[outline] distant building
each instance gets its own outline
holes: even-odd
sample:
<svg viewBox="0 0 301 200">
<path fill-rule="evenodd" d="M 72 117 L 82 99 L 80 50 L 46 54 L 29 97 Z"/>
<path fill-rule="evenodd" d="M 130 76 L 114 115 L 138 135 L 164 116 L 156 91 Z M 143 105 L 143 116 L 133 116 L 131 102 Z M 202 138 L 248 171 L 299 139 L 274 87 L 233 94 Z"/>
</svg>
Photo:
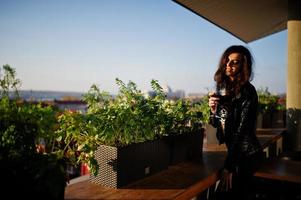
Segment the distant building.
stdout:
<svg viewBox="0 0 301 200">
<path fill-rule="evenodd" d="M 185 97 L 185 91 L 183 90 L 177 90 L 168 94 L 167 95 L 168 98 L 175 99 L 180 99 Z"/>
<path fill-rule="evenodd" d="M 172 93 L 172 89 L 167 85 L 164 85 L 162 88 L 164 93 L 167 94 L 167 95 Z"/>
<path fill-rule="evenodd" d="M 58 107 L 61 111 L 62 110 L 79 111 L 83 113 L 86 113 L 87 109 L 87 104 L 84 102 L 80 100 L 54 100 L 54 105 Z"/>
<path fill-rule="evenodd" d="M 199 93 L 192 93 L 188 94 L 185 98 L 188 99 L 192 102 L 198 102 L 202 100 L 206 95 L 207 94 Z"/>
<path fill-rule="evenodd" d="M 167 99 L 180 99 L 185 97 L 185 91 L 183 90 L 177 90 L 173 92 L 171 88 L 167 85 L 164 85 L 162 88 L 164 93 L 166 94 Z M 144 93 L 146 97 L 152 97 L 156 95 L 157 94 L 153 91 L 145 91 Z"/>
<path fill-rule="evenodd" d="M 168 85 L 164 85 L 166 86 L 163 86 L 163 90 L 167 96 L 168 99 L 177 99 L 184 98 L 185 96 L 185 91 L 183 90 L 179 90 L 173 91 Z"/>
<path fill-rule="evenodd" d="M 84 93 L 76 92 L 70 92 L 52 91 L 43 91 L 25 90 L 20 90 L 19 93 L 20 97 L 26 101 L 52 101 L 56 99 L 63 100 L 72 100 L 76 99 L 78 100 L 82 98 L 83 94 Z M 13 95 L 12 93 L 11 95 Z"/>
</svg>

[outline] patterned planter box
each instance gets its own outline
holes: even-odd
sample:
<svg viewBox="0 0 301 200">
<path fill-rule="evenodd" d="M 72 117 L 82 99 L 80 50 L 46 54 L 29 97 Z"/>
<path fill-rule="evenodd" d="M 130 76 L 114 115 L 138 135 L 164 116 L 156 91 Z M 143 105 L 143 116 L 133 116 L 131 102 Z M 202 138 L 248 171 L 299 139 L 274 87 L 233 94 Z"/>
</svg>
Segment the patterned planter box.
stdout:
<svg viewBox="0 0 301 200">
<path fill-rule="evenodd" d="M 201 160 L 202 156 L 203 143 L 204 133 L 204 129 L 201 129 L 201 131 L 197 132 L 183 134 L 170 136 L 170 160 L 170 165 L 172 165 L 189 160 Z"/>
<path fill-rule="evenodd" d="M 158 140 L 148 141 L 143 143 L 133 144 L 126 147 L 118 148 L 104 145 L 100 145 L 96 153 L 96 158 L 100 166 L 99 173 L 96 177 L 92 175 L 90 177 L 91 182 L 112 188 L 119 188 L 138 180 L 168 168 L 169 160 L 169 145 L 167 141 L 163 139 Z"/>
<path fill-rule="evenodd" d="M 281 111 L 283 110 L 277 111 L 279 110 L 274 110 L 273 112 L 269 112 L 262 114 L 261 112 L 257 117 L 257 128 L 282 128 L 286 127 L 286 111 Z"/>
</svg>

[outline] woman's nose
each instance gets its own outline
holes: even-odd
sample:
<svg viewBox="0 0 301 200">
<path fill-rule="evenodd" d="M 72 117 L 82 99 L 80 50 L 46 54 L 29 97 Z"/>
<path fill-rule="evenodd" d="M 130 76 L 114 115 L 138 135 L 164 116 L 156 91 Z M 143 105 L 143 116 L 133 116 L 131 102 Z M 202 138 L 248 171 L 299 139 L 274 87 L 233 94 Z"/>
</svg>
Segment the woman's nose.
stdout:
<svg viewBox="0 0 301 200">
<path fill-rule="evenodd" d="M 227 67 L 232 67 L 233 63 L 232 61 L 228 61 L 226 64 Z"/>
</svg>

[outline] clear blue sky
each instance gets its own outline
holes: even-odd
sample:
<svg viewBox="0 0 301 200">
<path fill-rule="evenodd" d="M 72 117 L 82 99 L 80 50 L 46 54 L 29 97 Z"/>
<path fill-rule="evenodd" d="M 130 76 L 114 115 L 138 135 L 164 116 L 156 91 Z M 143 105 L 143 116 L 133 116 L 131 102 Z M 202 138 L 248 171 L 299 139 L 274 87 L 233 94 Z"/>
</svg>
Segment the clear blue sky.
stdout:
<svg viewBox="0 0 301 200">
<path fill-rule="evenodd" d="M 186 94 L 191 93 L 207 92 L 207 88 L 213 87 L 213 77 L 219 59 L 223 51 L 229 46 L 235 44 L 242 44 L 250 48 L 255 59 L 254 84 L 257 88 L 262 87 L 268 87 L 271 92 L 281 93 L 286 91 L 287 41 L 287 31 L 283 31 L 262 39 L 246 44 L 193 13 L 170 0 L 0 0 L 0 65 L 9 64 L 16 69 L 18 77 L 22 80 L 22 89 L 72 91 L 87 92 L 92 84 L 97 84 L 102 89 L 115 94 L 118 90 L 115 81 L 116 76 L 125 82 L 134 81 L 142 91 L 150 88 L 150 79 L 157 79 L 161 85 L 168 85 L 174 90 L 180 89 L 185 90 Z"/>
</svg>

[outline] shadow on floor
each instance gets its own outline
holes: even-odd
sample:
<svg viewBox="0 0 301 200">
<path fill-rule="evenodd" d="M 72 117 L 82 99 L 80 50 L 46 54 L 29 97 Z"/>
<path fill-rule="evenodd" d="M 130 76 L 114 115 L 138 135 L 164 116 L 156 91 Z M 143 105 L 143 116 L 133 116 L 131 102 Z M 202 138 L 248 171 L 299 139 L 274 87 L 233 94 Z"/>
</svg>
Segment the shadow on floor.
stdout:
<svg viewBox="0 0 301 200">
<path fill-rule="evenodd" d="M 293 183 L 284 181 L 265 179 L 256 177 L 255 179 L 253 195 L 253 199 L 260 200 L 301 200 L 301 184 Z"/>
</svg>

